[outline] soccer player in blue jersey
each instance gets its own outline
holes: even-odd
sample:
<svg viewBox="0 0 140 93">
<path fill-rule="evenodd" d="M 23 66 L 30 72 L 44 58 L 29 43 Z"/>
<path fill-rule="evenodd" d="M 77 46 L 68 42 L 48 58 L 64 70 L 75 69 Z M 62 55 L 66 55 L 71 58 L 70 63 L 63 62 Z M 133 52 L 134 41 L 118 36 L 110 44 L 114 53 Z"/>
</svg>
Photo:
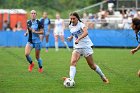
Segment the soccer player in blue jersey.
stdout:
<svg viewBox="0 0 140 93">
<path fill-rule="evenodd" d="M 50 23 L 51 25 L 50 19 L 46 16 L 48 15 L 47 12 L 43 12 L 43 16 L 40 20 L 41 24 L 42 23 L 44 27 L 44 33 L 45 34 L 41 35 L 40 36 L 42 42 L 45 36 L 46 42 L 46 46 L 45 44 L 46 50 L 46 52 L 48 52 L 49 42 L 48 43 L 49 39 L 50 29 Z"/>
<path fill-rule="evenodd" d="M 30 58 L 30 53 L 33 48 L 35 48 L 35 53 L 36 59 L 38 62 L 39 69 L 37 70 L 41 73 L 43 71 L 42 66 L 42 61 L 40 57 L 41 43 L 41 41 L 39 35 L 42 34 L 43 34 L 43 26 L 40 21 L 36 19 L 37 14 L 35 10 L 31 10 L 30 15 L 31 19 L 29 21 L 28 19 L 27 25 L 28 29 L 26 33 L 25 34 L 26 37 L 28 33 L 29 34 L 28 41 L 25 48 L 25 55 L 27 60 L 30 64 L 28 68 L 28 71 L 31 72 L 34 66 L 34 61 L 33 63 L 31 56 Z"/>
<path fill-rule="evenodd" d="M 130 51 L 131 53 L 132 54 L 133 54 L 139 50 L 140 48 L 140 19 L 136 18 L 134 18 L 133 17 L 131 26 L 134 31 L 136 35 L 136 40 L 138 41 L 139 45 L 135 48 Z M 140 69 L 138 72 L 138 76 L 140 77 Z"/>
</svg>

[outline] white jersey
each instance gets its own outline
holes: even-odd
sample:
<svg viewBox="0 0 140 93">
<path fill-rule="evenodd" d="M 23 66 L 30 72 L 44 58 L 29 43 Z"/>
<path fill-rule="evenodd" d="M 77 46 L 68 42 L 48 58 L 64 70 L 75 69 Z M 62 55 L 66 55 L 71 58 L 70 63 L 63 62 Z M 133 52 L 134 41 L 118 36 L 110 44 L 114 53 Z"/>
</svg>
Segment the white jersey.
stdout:
<svg viewBox="0 0 140 93">
<path fill-rule="evenodd" d="M 76 48 L 85 48 L 93 46 L 93 44 L 88 35 L 80 40 L 78 44 L 75 44 L 76 39 L 81 35 L 83 34 L 83 30 L 81 30 L 85 27 L 85 23 L 84 25 L 83 23 L 78 21 L 77 25 L 75 26 L 74 27 L 71 22 L 71 26 L 70 24 L 69 27 L 70 31 L 73 36 L 73 47 Z"/>
<path fill-rule="evenodd" d="M 55 22 L 54 34 L 55 33 L 63 33 L 64 31 L 63 23 L 63 19 L 58 19 L 60 20 L 56 19 Z"/>
</svg>

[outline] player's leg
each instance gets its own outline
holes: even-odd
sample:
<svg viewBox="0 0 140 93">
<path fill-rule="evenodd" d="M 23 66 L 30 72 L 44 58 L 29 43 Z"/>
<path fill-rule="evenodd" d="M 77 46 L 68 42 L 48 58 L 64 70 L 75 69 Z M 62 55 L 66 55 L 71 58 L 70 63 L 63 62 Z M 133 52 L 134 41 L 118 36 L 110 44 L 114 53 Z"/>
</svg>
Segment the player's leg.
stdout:
<svg viewBox="0 0 140 93">
<path fill-rule="evenodd" d="M 42 42 L 43 42 L 44 36 L 44 34 L 39 36 L 41 41 Z"/>
<path fill-rule="evenodd" d="M 30 55 L 30 53 L 32 49 L 32 44 L 28 43 L 27 43 L 25 47 L 25 55 L 27 60 L 30 64 L 28 68 L 28 69 L 31 73 L 33 66 L 34 68 L 34 63 L 31 58 Z"/>
<path fill-rule="evenodd" d="M 105 83 L 109 83 L 108 79 L 106 78 L 99 66 L 95 64 L 92 56 L 93 52 L 92 48 L 90 47 L 83 49 L 83 55 L 84 55 L 87 62 L 91 69 L 92 69 L 97 72 Z"/>
<path fill-rule="evenodd" d="M 45 46 L 46 48 L 46 52 L 48 52 L 49 44 L 48 40 L 49 42 L 49 35 L 46 35 L 45 38 L 46 38 L 46 42 Z"/>
<path fill-rule="evenodd" d="M 54 35 L 55 41 L 55 50 L 58 51 L 58 35 L 56 34 Z"/>
<path fill-rule="evenodd" d="M 60 38 L 61 40 L 69 51 L 70 51 L 70 49 L 67 43 L 64 39 L 64 35 L 60 35 Z"/>
<path fill-rule="evenodd" d="M 36 59 L 38 62 L 39 69 L 38 70 L 39 72 L 43 72 L 42 65 L 42 59 L 40 57 L 41 45 L 41 43 L 37 44 L 36 43 L 35 49 L 35 53 Z"/>
<path fill-rule="evenodd" d="M 109 83 L 108 79 L 106 78 L 99 66 L 94 63 L 93 59 L 92 54 L 90 55 L 86 57 L 85 57 L 87 62 L 91 69 L 92 69 L 98 73 L 103 81 L 106 83 Z"/>
<path fill-rule="evenodd" d="M 78 61 L 80 58 L 80 53 L 78 53 L 75 49 L 72 53 L 71 60 L 70 72 L 69 73 L 70 78 L 74 79 L 76 72 L 76 65 Z"/>
</svg>

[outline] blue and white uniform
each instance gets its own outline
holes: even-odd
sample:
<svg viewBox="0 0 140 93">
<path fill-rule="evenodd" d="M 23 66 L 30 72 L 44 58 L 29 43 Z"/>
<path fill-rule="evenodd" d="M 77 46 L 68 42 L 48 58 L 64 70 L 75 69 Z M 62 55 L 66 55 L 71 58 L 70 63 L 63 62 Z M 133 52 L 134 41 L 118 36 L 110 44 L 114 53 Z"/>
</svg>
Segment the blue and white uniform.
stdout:
<svg viewBox="0 0 140 93">
<path fill-rule="evenodd" d="M 74 51 L 75 51 L 81 54 L 82 55 L 84 55 L 86 57 L 92 54 L 93 52 L 92 48 L 90 47 L 94 45 L 93 44 L 88 35 L 80 40 L 78 43 L 79 44 L 75 44 L 76 39 L 83 34 L 83 30 L 81 30 L 85 27 L 86 27 L 84 23 L 83 25 L 83 23 L 78 21 L 77 25 L 75 26 L 73 26 L 72 22 L 69 26 L 70 31 L 73 37 L 73 43 Z"/>
<path fill-rule="evenodd" d="M 31 21 L 33 20 L 28 20 L 27 23 L 29 33 L 28 42 L 29 45 L 30 43 L 30 46 L 36 49 L 40 50 L 41 48 L 41 41 L 39 35 L 40 34 L 32 33 L 33 32 L 29 30 L 29 28 L 36 30 L 34 31 L 39 31 L 39 29 L 43 29 L 43 26 L 40 21 L 36 19 L 37 20 Z"/>
<path fill-rule="evenodd" d="M 51 23 L 49 18 L 44 18 L 46 19 L 41 18 L 40 21 L 43 25 L 44 29 L 44 36 L 49 35 L 48 28 L 48 27 Z"/>
</svg>

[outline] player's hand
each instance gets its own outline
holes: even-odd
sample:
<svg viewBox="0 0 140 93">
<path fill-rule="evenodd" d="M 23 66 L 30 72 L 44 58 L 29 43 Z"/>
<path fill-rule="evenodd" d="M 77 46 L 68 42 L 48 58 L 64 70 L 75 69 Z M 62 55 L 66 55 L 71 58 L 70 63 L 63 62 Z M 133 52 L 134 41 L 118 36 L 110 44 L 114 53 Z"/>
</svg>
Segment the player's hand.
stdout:
<svg viewBox="0 0 140 93">
<path fill-rule="evenodd" d="M 79 39 L 76 39 L 75 44 L 78 44 L 79 43 Z"/>
<path fill-rule="evenodd" d="M 130 51 L 132 55 L 133 54 L 137 51 L 137 50 L 138 49 L 133 49 Z"/>
<path fill-rule="evenodd" d="M 68 37 L 67 40 L 70 41 L 73 39 L 70 37 Z"/>
<path fill-rule="evenodd" d="M 33 28 L 32 31 L 33 33 L 37 33 L 36 32 Z"/>
</svg>

